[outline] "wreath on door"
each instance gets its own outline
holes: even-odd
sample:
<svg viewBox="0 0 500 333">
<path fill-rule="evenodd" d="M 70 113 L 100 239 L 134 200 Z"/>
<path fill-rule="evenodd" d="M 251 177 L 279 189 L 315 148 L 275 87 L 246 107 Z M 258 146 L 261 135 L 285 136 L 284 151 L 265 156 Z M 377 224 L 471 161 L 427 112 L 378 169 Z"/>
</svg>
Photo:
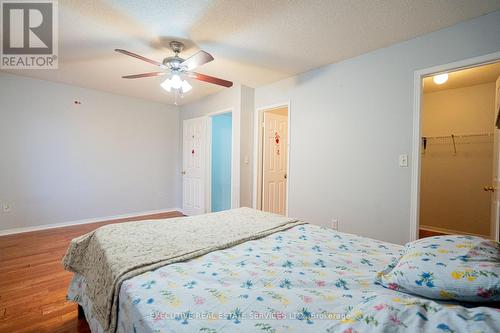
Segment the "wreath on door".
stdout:
<svg viewBox="0 0 500 333">
<path fill-rule="evenodd" d="M 275 132 L 275 140 L 277 155 L 280 155 L 280 136 L 278 132 Z"/>
</svg>

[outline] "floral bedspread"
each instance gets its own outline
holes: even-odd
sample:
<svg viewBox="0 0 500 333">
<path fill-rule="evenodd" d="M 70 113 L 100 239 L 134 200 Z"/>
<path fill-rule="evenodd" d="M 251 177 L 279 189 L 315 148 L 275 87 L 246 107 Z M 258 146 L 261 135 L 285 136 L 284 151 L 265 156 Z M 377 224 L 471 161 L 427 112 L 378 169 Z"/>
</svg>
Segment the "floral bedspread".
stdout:
<svg viewBox="0 0 500 333">
<path fill-rule="evenodd" d="M 261 239 L 244 243 L 231 248 L 210 253 L 186 262 L 173 264 L 139 275 L 124 282 L 120 290 L 119 301 L 118 332 L 203 332 L 207 333 L 230 332 L 347 332 L 500 332 L 500 313 L 497 309 L 485 307 L 467 308 L 458 305 L 436 302 L 387 289 L 374 283 L 376 274 L 398 257 L 403 247 L 354 235 L 342 233 L 312 225 L 302 225 Z M 85 296 L 85 280 L 76 274 L 67 296 L 88 308 L 91 302 Z M 92 318 L 87 318 L 93 332 L 102 332 L 98 322 Z"/>
</svg>

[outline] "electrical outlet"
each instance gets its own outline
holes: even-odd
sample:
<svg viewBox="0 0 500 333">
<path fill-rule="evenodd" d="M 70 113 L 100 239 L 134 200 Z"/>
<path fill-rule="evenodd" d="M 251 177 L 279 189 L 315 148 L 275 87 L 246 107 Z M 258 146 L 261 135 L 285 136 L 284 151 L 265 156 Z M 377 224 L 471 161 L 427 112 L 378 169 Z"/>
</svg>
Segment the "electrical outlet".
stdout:
<svg viewBox="0 0 500 333">
<path fill-rule="evenodd" d="M 336 218 L 332 219 L 331 225 L 332 229 L 337 230 L 339 229 L 339 223 L 340 223 L 339 219 L 334 219 Z"/>
<path fill-rule="evenodd" d="M 2 205 L 2 209 L 3 213 L 7 213 L 11 211 L 12 207 L 10 204 L 5 203 Z"/>
</svg>

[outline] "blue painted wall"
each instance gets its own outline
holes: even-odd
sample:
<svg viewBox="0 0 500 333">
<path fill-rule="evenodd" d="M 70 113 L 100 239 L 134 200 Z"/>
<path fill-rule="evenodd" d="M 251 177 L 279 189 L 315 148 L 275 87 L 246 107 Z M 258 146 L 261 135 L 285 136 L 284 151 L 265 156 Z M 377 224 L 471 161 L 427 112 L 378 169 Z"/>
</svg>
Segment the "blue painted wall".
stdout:
<svg viewBox="0 0 500 333">
<path fill-rule="evenodd" d="M 231 208 L 231 168 L 232 114 L 229 113 L 228 113 L 212 117 L 212 152 L 211 161 L 212 165 L 211 172 L 212 183 L 211 194 L 211 208 L 212 212 L 226 210 Z"/>
</svg>

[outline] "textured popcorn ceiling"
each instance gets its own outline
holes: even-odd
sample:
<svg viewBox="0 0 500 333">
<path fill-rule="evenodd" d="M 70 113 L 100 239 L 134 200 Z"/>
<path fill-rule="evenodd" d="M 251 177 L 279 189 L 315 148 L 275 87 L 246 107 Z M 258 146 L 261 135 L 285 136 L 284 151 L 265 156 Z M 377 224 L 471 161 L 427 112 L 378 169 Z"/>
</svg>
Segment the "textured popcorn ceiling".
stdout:
<svg viewBox="0 0 500 333">
<path fill-rule="evenodd" d="M 173 96 L 160 89 L 161 78 L 149 78 L 133 80 L 120 79 L 121 75 L 155 71 L 155 66 L 113 52 L 113 48 L 123 48 L 160 61 L 171 54 L 166 46 L 171 39 L 184 41 L 188 47 L 180 56 L 187 57 L 201 48 L 215 56 L 215 61 L 199 68 L 199 72 L 216 76 L 252 87 L 264 85 L 318 67 L 358 55 L 452 25 L 500 9 L 500 0 L 275 0 L 233 0 L 229 1 L 161 0 L 144 1 L 122 0 L 59 0 L 60 61 L 59 70 L 11 71 L 17 74 L 72 84 L 172 104 Z M 180 103 L 186 103 L 226 88 L 191 81 L 194 90 Z"/>
</svg>

